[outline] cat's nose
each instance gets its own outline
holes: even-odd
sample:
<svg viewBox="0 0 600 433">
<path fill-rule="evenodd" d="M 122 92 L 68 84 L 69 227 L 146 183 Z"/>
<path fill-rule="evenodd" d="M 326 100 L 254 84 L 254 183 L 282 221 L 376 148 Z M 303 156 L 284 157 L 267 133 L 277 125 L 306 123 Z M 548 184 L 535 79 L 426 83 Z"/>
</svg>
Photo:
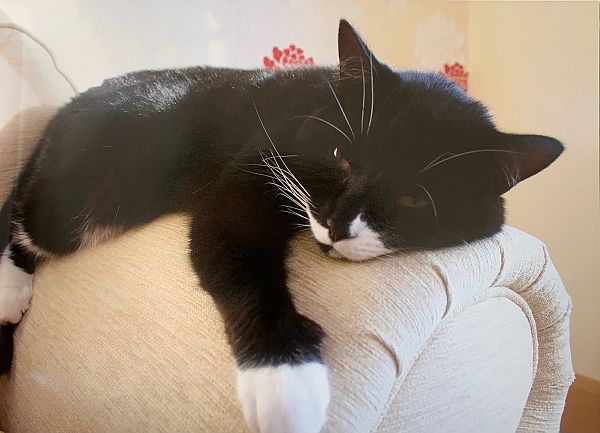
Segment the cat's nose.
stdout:
<svg viewBox="0 0 600 433">
<path fill-rule="evenodd" d="M 350 237 L 347 227 L 345 225 L 335 224 L 332 218 L 328 218 L 326 222 L 329 229 L 329 235 L 332 242 L 335 242 L 346 239 Z"/>
</svg>

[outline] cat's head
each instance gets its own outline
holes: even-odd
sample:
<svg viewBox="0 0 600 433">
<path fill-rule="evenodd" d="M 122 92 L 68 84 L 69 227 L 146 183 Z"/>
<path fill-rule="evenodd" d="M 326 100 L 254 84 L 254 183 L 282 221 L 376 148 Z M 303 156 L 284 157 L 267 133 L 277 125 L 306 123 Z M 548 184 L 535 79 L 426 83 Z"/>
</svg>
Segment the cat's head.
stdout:
<svg viewBox="0 0 600 433">
<path fill-rule="evenodd" d="M 309 176 L 305 186 L 312 205 L 307 206 L 312 231 L 316 239 L 331 256 L 357 260 L 364 260 L 399 249 L 414 248 L 434 248 L 455 245 L 489 236 L 499 231 L 504 221 L 503 194 L 521 181 L 539 172 L 555 160 L 564 147 L 554 138 L 536 135 L 506 134 L 496 129 L 486 108 L 441 74 L 392 70 L 376 58 L 348 22 L 341 20 L 338 35 L 339 79 L 331 84 L 331 103 L 316 110 L 306 117 L 298 134 L 326 149 L 325 159 L 315 163 L 315 170 L 320 170 L 318 184 L 312 184 Z"/>
</svg>

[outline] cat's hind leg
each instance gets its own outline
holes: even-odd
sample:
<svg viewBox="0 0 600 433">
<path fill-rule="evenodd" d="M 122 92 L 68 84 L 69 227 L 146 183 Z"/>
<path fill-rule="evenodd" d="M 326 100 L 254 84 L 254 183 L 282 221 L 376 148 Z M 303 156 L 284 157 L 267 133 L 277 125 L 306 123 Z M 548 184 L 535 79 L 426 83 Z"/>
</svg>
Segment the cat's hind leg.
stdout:
<svg viewBox="0 0 600 433">
<path fill-rule="evenodd" d="M 9 243 L 0 254 L 0 374 L 10 371 L 12 362 L 14 345 L 13 335 L 15 327 L 29 307 L 32 295 L 33 273 L 36 259 L 33 253 L 29 252 L 22 246 L 14 243 Z"/>
<path fill-rule="evenodd" d="M 15 243 L 11 242 L 5 248 L 0 257 L 0 325 L 15 324 L 19 322 L 25 312 L 29 307 L 33 291 L 32 285 L 33 281 L 33 274 L 35 266 L 35 256 L 20 245 Z"/>
<path fill-rule="evenodd" d="M 33 292 L 33 275 L 36 263 L 43 259 L 40 255 L 43 251 L 35 247 L 32 241 L 22 230 L 22 226 L 13 223 L 11 239 L 0 254 L 0 374 L 10 371 L 12 362 L 14 345 L 13 335 L 17 323 L 22 319 L 23 315 L 29 308 Z"/>
</svg>

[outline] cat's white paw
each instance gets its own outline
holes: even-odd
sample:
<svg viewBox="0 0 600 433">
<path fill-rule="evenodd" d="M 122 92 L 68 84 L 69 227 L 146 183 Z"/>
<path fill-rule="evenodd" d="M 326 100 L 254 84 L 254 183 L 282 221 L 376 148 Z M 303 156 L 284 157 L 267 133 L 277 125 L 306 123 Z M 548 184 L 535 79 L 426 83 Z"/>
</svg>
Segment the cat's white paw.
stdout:
<svg viewBox="0 0 600 433">
<path fill-rule="evenodd" d="M 318 433 L 325 422 L 330 395 L 327 373 L 327 369 L 323 364 L 316 362 L 295 365 L 285 364 L 273 367 L 263 367 L 238 370 L 238 396 L 241 402 L 246 421 L 254 431 L 262 433 Z"/>
<path fill-rule="evenodd" d="M 0 324 L 17 323 L 21 320 L 23 314 L 29 307 L 32 294 L 32 284 L 33 276 L 27 273 L 15 265 L 9 256 L 7 248 L 0 258 Z"/>
</svg>

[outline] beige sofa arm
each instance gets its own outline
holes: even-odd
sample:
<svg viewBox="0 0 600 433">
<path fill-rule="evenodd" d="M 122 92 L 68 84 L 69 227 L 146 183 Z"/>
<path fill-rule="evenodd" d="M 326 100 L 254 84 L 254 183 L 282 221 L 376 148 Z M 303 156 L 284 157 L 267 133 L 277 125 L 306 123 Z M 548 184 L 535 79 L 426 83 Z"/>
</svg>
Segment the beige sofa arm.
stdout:
<svg viewBox="0 0 600 433">
<path fill-rule="evenodd" d="M 573 379 L 569 342 L 569 320 L 571 302 L 543 244 L 536 239 L 511 227 L 507 227 L 494 238 L 463 247 L 421 254 L 428 256 L 419 266 L 439 275 L 448 294 L 445 314 L 406 374 L 399 375 L 393 395 L 378 425 L 377 432 L 503 432 L 558 432 L 567 390 Z"/>
<path fill-rule="evenodd" d="M 184 217 L 168 217 L 114 241 L 44 265 L 35 276 L 33 306 L 18 329 L 15 359 L 12 375 L 1 384 L 5 428 L 10 432 L 143 431 L 247 431 L 235 397 L 233 360 L 225 340 L 219 316 L 208 295 L 199 289 L 186 257 L 187 221 Z M 289 261 L 291 287 L 300 310 L 323 325 L 328 334 L 324 356 L 331 369 L 332 399 L 326 432 L 392 431 L 394 414 L 410 412 L 435 400 L 436 396 L 396 399 L 434 338 L 438 329 L 494 288 L 507 287 L 501 295 L 519 307 L 518 315 L 504 318 L 526 324 L 521 353 L 526 353 L 527 394 L 514 397 L 528 402 L 520 419 L 505 421 L 506 415 L 492 411 L 475 420 L 463 419 L 434 431 L 472 431 L 484 421 L 490 426 L 514 424 L 521 431 L 557 431 L 566 392 L 572 378 L 568 341 L 569 300 L 540 242 L 527 235 L 508 227 L 497 237 L 461 247 L 433 252 L 412 252 L 359 264 L 332 260 L 322 255 L 309 237 L 298 238 Z M 489 396 L 484 388 L 457 404 L 474 407 Z M 488 353 L 469 352 L 464 364 L 486 365 Z M 411 419 L 411 432 L 431 432 L 424 420 Z M 443 359 L 424 365 L 429 374 L 443 369 Z M 456 389 L 439 388 L 436 395 L 456 395 Z"/>
</svg>

